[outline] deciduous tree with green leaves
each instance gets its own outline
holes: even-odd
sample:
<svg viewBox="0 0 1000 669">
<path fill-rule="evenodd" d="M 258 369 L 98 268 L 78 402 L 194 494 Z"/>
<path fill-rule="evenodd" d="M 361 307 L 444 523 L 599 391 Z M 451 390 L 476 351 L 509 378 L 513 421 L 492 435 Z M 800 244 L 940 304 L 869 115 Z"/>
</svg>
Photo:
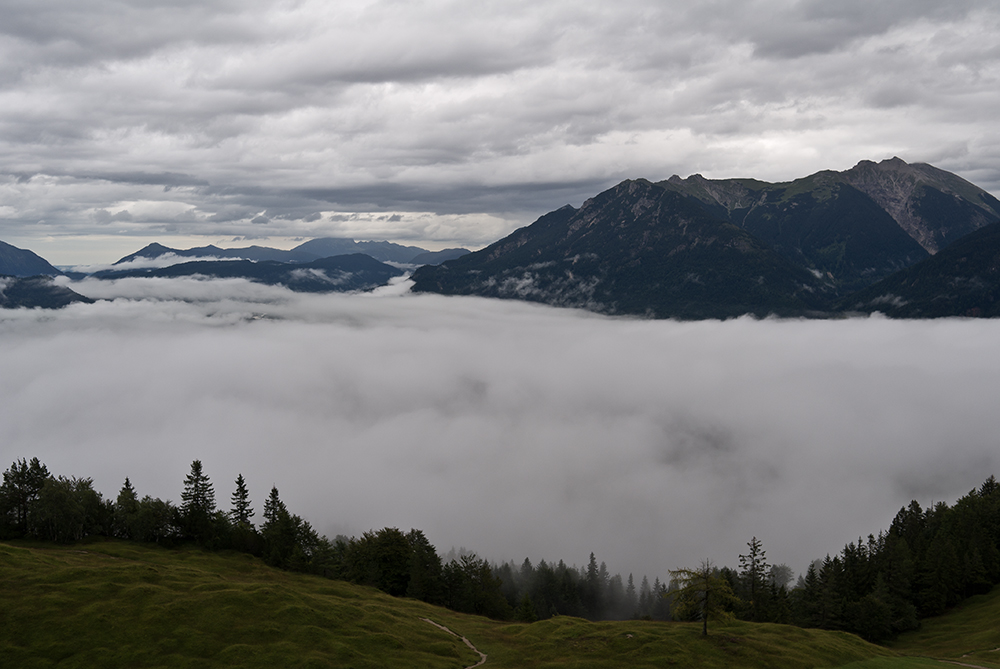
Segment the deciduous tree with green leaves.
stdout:
<svg viewBox="0 0 1000 669">
<path fill-rule="evenodd" d="M 708 618 L 730 618 L 730 609 L 741 602 L 732 591 L 727 580 L 720 575 L 718 571 L 710 561 L 706 560 L 697 568 L 672 570 L 670 574 L 677 587 L 674 593 L 674 616 L 681 619 L 700 619 L 702 623 L 702 636 L 708 636 Z"/>
</svg>

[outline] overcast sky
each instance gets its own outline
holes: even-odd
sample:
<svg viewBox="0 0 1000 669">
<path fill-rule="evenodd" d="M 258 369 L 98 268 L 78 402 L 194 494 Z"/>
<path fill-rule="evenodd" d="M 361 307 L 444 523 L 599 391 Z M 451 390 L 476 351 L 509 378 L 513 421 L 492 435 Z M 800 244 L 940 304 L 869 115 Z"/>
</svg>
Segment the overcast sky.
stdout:
<svg viewBox="0 0 1000 669">
<path fill-rule="evenodd" d="M 931 162 L 1000 195 L 1000 8 L 991 0 L 717 0 L 701 2 L 653 0 L 464 2 L 187 0 L 157 3 L 99 0 L 2 0 L 0 30 L 0 238 L 60 264 L 111 262 L 154 239 L 180 247 L 212 242 L 292 245 L 294 239 L 330 235 L 397 240 L 431 247 L 484 245 L 566 203 L 575 205 L 624 178 L 664 179 L 673 174 L 784 180 L 897 155 L 909 162 Z"/>
<path fill-rule="evenodd" d="M 1000 320 L 890 321 L 880 318 L 827 321 L 642 321 L 509 301 L 420 295 L 307 295 L 239 280 L 132 279 L 74 284 L 91 297 L 120 298 L 56 311 L 0 310 L 0 466 L 37 455 L 56 474 L 92 477 L 104 495 L 115 496 L 128 475 L 140 494 L 178 501 L 192 459 L 202 459 L 221 507 L 227 508 L 237 474 L 245 475 L 260 521 L 262 503 L 274 484 L 289 507 L 330 537 L 389 526 L 422 529 L 442 553 L 462 545 L 494 560 L 558 560 L 585 566 L 591 550 L 615 572 L 667 576 L 667 570 L 710 560 L 734 567 L 753 535 L 762 541 L 769 560 L 804 572 L 810 560 L 840 551 L 847 542 L 888 527 L 901 505 L 955 500 L 1000 470 L 1000 417 L 995 402 L 1000 393 Z"/>
</svg>

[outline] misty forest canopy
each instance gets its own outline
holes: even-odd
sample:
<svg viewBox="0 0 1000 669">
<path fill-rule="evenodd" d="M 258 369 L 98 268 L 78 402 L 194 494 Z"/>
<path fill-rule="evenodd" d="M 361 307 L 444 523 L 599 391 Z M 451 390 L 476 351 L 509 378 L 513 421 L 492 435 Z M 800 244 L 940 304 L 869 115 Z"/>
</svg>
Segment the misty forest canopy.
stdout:
<svg viewBox="0 0 1000 669">
<path fill-rule="evenodd" d="M 33 253 L 0 242 L 0 306 L 57 308 L 88 299 L 79 280 L 154 277 L 239 278 L 302 292 L 367 291 L 413 270 L 413 291 L 526 300 L 605 313 L 679 319 L 729 318 L 744 315 L 818 318 L 878 311 L 895 318 L 1000 317 L 1000 200 L 954 174 L 920 163 L 910 164 L 895 158 L 878 163 L 863 161 L 846 172 L 824 171 L 790 182 L 770 183 L 747 178 L 712 180 L 699 175 L 662 181 L 628 180 L 586 201 L 579 209 L 567 205 L 479 251 L 448 249 L 438 252 L 386 242 L 328 238 L 313 239 L 287 251 L 265 247 L 175 249 L 154 243 L 119 260 L 113 267 L 89 273 L 68 272 L 69 285 L 43 278 L 64 274 Z"/>
<path fill-rule="evenodd" d="M 278 567 L 375 587 L 392 595 L 410 597 L 463 612 L 528 622 L 562 614 L 594 619 L 701 620 L 705 634 L 711 618 L 728 617 L 853 632 L 871 641 L 883 641 L 917 626 L 919 618 L 938 615 L 970 596 L 987 592 L 1000 581 L 1000 485 L 993 476 L 951 505 L 940 502 L 925 510 L 915 501 L 900 510 L 888 529 L 846 545 L 839 554 L 815 561 L 790 589 L 793 574 L 785 564 L 770 564 L 764 544 L 755 535 L 747 544 L 747 552 L 738 556 L 738 567 L 715 567 L 708 560 L 697 567 L 673 570 L 670 582 L 614 575 L 591 553 L 584 568 L 546 561 L 496 564 L 464 551 L 443 559 L 420 530 L 388 528 L 330 540 L 314 531 L 309 522 L 288 511 L 275 486 L 267 493 L 259 526 L 255 524 L 252 498 L 241 473 L 236 477 L 227 510 L 220 508 L 213 483 L 197 459 L 183 481 L 180 504 L 140 495 L 127 477 L 114 500 L 93 489 L 92 479 L 53 475 L 37 458 L 16 460 L 4 473 L 0 494 L 0 540 L 29 539 L 66 543 L 98 538 L 113 538 L 172 546 L 192 542 L 210 550 L 231 549 L 253 554 Z"/>
</svg>

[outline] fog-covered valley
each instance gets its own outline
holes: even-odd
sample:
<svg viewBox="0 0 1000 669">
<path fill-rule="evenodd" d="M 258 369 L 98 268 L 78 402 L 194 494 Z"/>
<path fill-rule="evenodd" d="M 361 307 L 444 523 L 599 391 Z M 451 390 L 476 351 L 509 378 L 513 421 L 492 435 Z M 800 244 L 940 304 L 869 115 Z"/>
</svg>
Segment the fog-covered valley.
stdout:
<svg viewBox="0 0 1000 669">
<path fill-rule="evenodd" d="M 999 323 L 991 320 L 890 321 L 879 317 L 825 321 L 737 320 L 688 322 L 618 319 L 516 302 L 407 294 L 405 282 L 368 294 L 301 294 L 239 280 L 204 281 L 186 278 L 79 282 L 72 288 L 99 301 L 54 311 L 0 311 L 0 447 L 6 460 L 36 456 L 55 474 L 91 476 L 97 489 L 113 497 L 127 475 L 140 493 L 177 501 L 190 462 L 201 458 L 224 508 L 238 473 L 244 474 L 258 512 L 272 484 L 290 508 L 330 537 L 385 526 L 421 528 L 442 553 L 462 545 L 492 560 L 555 559 L 584 565 L 591 550 L 615 572 L 657 575 L 707 559 L 732 565 L 753 535 L 761 539 L 771 561 L 803 571 L 811 559 L 838 552 L 846 542 L 887 527 L 899 508 L 911 500 L 951 502 L 997 471 L 1000 419 L 994 408 L 1000 385 Z"/>
</svg>

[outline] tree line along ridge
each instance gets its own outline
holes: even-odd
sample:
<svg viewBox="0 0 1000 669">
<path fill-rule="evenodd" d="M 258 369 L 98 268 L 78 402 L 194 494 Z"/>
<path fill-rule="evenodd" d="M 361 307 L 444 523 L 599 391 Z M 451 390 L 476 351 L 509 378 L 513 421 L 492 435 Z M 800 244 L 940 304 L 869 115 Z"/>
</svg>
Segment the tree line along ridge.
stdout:
<svg viewBox="0 0 1000 669">
<path fill-rule="evenodd" d="M 899 511 L 888 529 L 846 545 L 838 554 L 814 561 L 793 587 L 791 570 L 784 564 L 769 565 L 762 542 L 753 536 L 737 568 L 715 567 L 708 559 L 695 568 L 673 569 L 667 582 L 614 575 L 591 553 L 586 567 L 569 566 L 564 562 L 491 563 L 470 552 L 441 556 L 420 529 L 385 528 L 331 540 L 317 533 L 307 521 L 289 511 L 273 485 L 264 504 L 260 526 L 253 523 L 255 513 L 243 474 L 237 476 L 228 512 L 217 507 L 214 488 L 199 459 L 194 461 L 184 481 L 180 504 L 138 494 L 128 477 L 114 500 L 95 490 L 92 479 L 52 475 L 37 458 L 16 460 L 4 473 L 0 491 L 0 540 L 27 539 L 65 543 L 98 538 L 112 538 L 171 546 L 194 543 L 208 550 L 234 550 L 256 555 L 272 566 L 375 587 L 393 596 L 410 597 L 458 611 L 504 620 L 528 622 L 566 614 L 594 620 L 631 619 L 700 621 L 707 635 L 709 619 L 726 617 L 851 632 L 876 643 L 886 641 L 974 595 L 987 592 L 1000 581 L 1000 485 L 993 476 L 949 506 L 941 501 L 924 510 L 915 500 Z"/>
</svg>

